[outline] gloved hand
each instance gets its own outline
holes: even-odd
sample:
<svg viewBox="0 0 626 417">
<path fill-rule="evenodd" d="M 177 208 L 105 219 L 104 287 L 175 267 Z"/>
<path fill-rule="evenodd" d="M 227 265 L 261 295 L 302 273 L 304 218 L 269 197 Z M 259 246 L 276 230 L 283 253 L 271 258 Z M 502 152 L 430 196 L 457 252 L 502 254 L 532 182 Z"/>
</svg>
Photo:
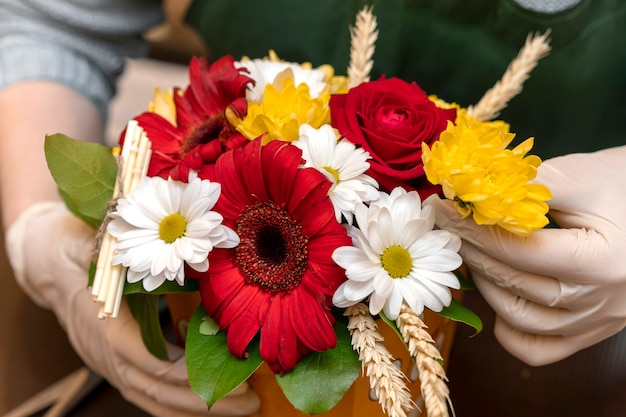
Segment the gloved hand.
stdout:
<svg viewBox="0 0 626 417">
<path fill-rule="evenodd" d="M 505 349 L 530 365 L 542 365 L 558 361 L 580 350 L 595 344 L 622 330 L 626 325 L 626 184 L 626 146 L 585 154 L 574 154 L 547 160 L 540 166 L 536 182 L 544 184 L 553 192 L 550 214 L 563 229 L 549 228 L 536 231 L 529 237 L 522 238 L 495 226 L 478 226 L 469 218 L 462 221 L 450 201 L 442 201 L 437 196 L 424 202 L 434 207 L 437 214 L 436 225 L 457 234 L 463 239 L 461 254 L 478 289 L 497 314 L 494 333 Z"/>
<path fill-rule="evenodd" d="M 259 405 L 259 399 L 246 383 L 218 402 L 208 411 L 205 403 L 189 388 L 185 360 L 182 349 L 173 345 L 168 346 L 171 357 L 179 359 L 173 362 L 158 360 L 147 351 L 141 338 L 138 325 L 123 302 L 118 318 L 102 320 L 97 318 L 98 307 L 87 288 L 88 267 L 91 259 L 95 232 L 69 212 L 61 202 L 37 203 L 25 211 L 9 228 L 6 239 L 6 247 L 17 281 L 36 303 L 45 308 L 51 309 L 67 332 L 72 346 L 87 365 L 119 390 L 126 399 L 153 415 L 170 417 L 211 416 L 242 416 L 257 412 Z"/>
</svg>

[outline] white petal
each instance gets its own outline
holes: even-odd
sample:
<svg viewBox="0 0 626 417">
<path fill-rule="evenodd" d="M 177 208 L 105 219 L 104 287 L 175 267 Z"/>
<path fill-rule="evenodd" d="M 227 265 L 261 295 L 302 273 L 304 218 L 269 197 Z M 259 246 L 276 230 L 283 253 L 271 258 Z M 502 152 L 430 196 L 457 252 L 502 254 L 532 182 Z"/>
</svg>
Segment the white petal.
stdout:
<svg viewBox="0 0 626 417">
<path fill-rule="evenodd" d="M 418 257 L 424 257 L 440 251 L 449 243 L 451 238 L 453 235 L 444 230 L 434 230 L 422 235 L 420 239 L 416 240 L 410 248 L 408 248 L 412 255 Z"/>
<path fill-rule="evenodd" d="M 346 299 L 355 302 L 353 303 L 359 302 L 366 298 L 374 292 L 374 285 L 372 280 L 361 282 L 349 281 L 345 283 L 343 290 L 343 294 Z"/>
<path fill-rule="evenodd" d="M 226 226 L 222 226 L 221 229 L 224 234 L 225 239 L 214 246 L 222 248 L 233 248 L 239 245 L 240 239 L 236 232 Z"/>
<path fill-rule="evenodd" d="M 462 258 L 458 253 L 443 249 L 435 253 L 425 256 L 421 256 L 414 260 L 414 268 L 415 268 L 433 271 L 452 271 L 459 267 L 462 263 Z"/>
<path fill-rule="evenodd" d="M 391 293 L 387 300 L 384 307 L 384 311 L 388 318 L 394 321 L 398 316 L 400 312 L 401 306 L 402 308 L 403 297 L 397 285 L 394 285 Z"/>
<path fill-rule="evenodd" d="M 344 293 L 344 289 L 347 282 L 345 282 L 339 286 L 333 295 L 332 300 L 332 302 L 336 307 L 345 308 L 355 304 L 357 303 L 345 298 Z"/>
<path fill-rule="evenodd" d="M 160 286 L 165 282 L 165 277 L 162 273 L 157 276 L 148 275 L 146 278 L 144 278 L 142 283 L 145 290 L 150 292 L 154 290 Z"/>
<path fill-rule="evenodd" d="M 136 271 L 128 269 L 127 274 L 126 280 L 130 283 L 135 283 L 140 281 L 145 278 L 148 274 L 149 270 L 140 271 Z"/>
<path fill-rule="evenodd" d="M 209 263 L 207 258 L 206 258 L 201 262 L 191 263 L 187 263 L 190 267 L 196 271 L 201 272 L 205 272 L 207 271 L 209 267 Z"/>
<path fill-rule="evenodd" d="M 460 287 L 460 283 L 457 277 L 451 272 L 446 272 L 430 271 L 417 269 L 409 274 L 415 279 L 421 281 L 425 280 L 444 286 L 452 288 L 459 289 Z"/>
<path fill-rule="evenodd" d="M 369 310 L 372 315 L 375 315 L 379 313 L 383 308 L 387 300 L 386 297 L 381 296 L 375 292 L 371 294 L 370 299 L 369 306 Z"/>
<path fill-rule="evenodd" d="M 410 284 L 410 279 L 412 278 L 401 279 L 398 283 L 398 287 L 401 292 L 404 299 L 409 308 L 417 314 L 421 314 L 424 308 L 421 295 L 416 286 Z"/>
<path fill-rule="evenodd" d="M 385 298 L 390 296 L 390 295 L 393 290 L 393 278 L 389 277 L 388 273 L 384 270 L 380 269 L 376 274 L 373 279 L 374 289 L 375 293 Z"/>
</svg>

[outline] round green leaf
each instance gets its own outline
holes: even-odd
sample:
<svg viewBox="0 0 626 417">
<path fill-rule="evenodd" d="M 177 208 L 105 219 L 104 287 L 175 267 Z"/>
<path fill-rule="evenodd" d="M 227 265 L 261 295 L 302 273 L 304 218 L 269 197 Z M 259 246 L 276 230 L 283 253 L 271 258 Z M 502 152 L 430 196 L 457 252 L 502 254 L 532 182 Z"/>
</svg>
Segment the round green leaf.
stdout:
<svg viewBox="0 0 626 417">
<path fill-rule="evenodd" d="M 227 346 L 226 334 L 222 330 L 214 335 L 207 335 L 201 334 L 200 330 L 203 320 L 207 315 L 201 304 L 190 319 L 186 341 L 186 357 L 189 379 L 191 387 L 207 404 L 209 408 L 216 402 L 249 378 L 262 363 L 257 344 L 251 343 L 248 357 L 244 359 L 237 358 L 230 353 Z"/>
<path fill-rule="evenodd" d="M 112 197 L 117 171 L 117 165 L 110 148 L 96 143 L 84 142 L 70 138 L 62 134 L 46 135 L 44 146 L 44 150 L 48 167 L 59 189 L 60 193 L 70 210 L 80 218 L 95 228 L 99 226 L 105 214 L 107 206 Z"/>
<path fill-rule="evenodd" d="M 282 376 L 277 376 L 277 380 L 288 400 L 293 404 L 296 409 L 308 414 L 320 414 L 326 412 L 332 408 L 340 401 L 359 375 L 361 368 L 361 363 L 351 345 L 349 333 L 344 322 L 337 322 L 334 327 L 337 335 L 337 344 L 335 348 L 324 352 L 314 353 L 304 357 L 292 371 L 286 373 Z"/>
</svg>

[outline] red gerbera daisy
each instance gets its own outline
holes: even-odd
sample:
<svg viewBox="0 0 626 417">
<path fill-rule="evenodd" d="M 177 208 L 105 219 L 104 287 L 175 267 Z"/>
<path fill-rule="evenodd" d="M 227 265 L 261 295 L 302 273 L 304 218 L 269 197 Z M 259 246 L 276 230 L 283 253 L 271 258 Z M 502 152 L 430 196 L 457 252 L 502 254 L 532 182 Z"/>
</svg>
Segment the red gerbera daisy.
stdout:
<svg viewBox="0 0 626 417">
<path fill-rule="evenodd" d="M 333 329 L 334 319 L 330 311 L 332 294 L 345 279 L 344 271 L 332 260 L 331 255 L 337 247 L 351 245 L 351 239 L 347 236 L 345 228 L 336 221 L 332 204 L 326 194 L 331 184 L 315 169 L 301 167 L 301 151 L 296 147 L 283 141 L 274 141 L 262 147 L 260 137 L 241 148 L 221 155 L 215 167 L 215 178 L 222 186 L 222 193 L 215 210 L 223 215 L 225 225 L 237 230 L 241 243 L 234 249 L 214 249 L 210 255 L 210 269 L 200 281 L 200 291 L 205 309 L 227 333 L 229 351 L 238 357 L 243 357 L 251 340 L 260 332 L 260 354 L 273 371 L 283 373 L 293 368 L 302 356 L 313 351 L 323 351 L 336 346 L 336 336 Z"/>
<path fill-rule="evenodd" d="M 198 172 L 201 178 L 209 177 L 214 161 L 225 151 L 240 146 L 248 141 L 227 122 L 224 112 L 227 107 L 231 107 L 237 114 L 244 115 L 246 111 L 245 92 L 246 86 L 253 80 L 234 67 L 234 58 L 227 56 L 216 61 L 211 65 L 203 58 L 194 57 L 189 64 L 190 84 L 182 94 L 180 89 L 175 89 L 173 95 L 176 108 L 177 126 L 173 125 L 157 114 L 146 112 L 135 118 L 151 140 L 153 153 L 148 175 L 166 178 L 170 176 L 177 180 L 187 181 L 190 168 Z"/>
</svg>

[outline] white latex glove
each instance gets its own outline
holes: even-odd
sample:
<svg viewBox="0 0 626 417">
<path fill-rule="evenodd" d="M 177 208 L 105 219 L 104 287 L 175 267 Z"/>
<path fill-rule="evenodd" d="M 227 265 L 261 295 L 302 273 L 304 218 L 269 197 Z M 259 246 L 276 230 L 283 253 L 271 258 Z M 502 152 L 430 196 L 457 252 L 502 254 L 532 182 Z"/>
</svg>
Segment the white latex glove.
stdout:
<svg viewBox="0 0 626 417">
<path fill-rule="evenodd" d="M 498 227 L 476 225 L 470 218 L 462 220 L 449 200 L 443 201 L 436 197 L 426 200 L 437 212 L 437 226 L 457 234 L 463 239 L 461 254 L 468 266 L 478 289 L 497 314 L 494 332 L 499 341 L 509 352 L 530 365 L 542 365 L 555 362 L 607 338 L 622 330 L 626 325 L 626 146 L 585 154 L 574 154 L 547 160 L 540 167 L 536 181 L 545 185 L 553 192 L 550 215 L 563 229 L 542 229 L 525 238 L 514 235 Z"/>
<path fill-rule="evenodd" d="M 172 417 L 209 416 L 244 416 L 256 412 L 259 406 L 259 399 L 246 383 L 218 402 L 208 411 L 205 403 L 189 388 L 185 360 L 182 349 L 173 345 L 168 346 L 171 357 L 180 358 L 174 362 L 160 361 L 148 352 L 142 341 L 138 325 L 124 302 L 118 318 L 101 320 L 97 318 L 98 307 L 86 286 L 95 231 L 68 212 L 63 203 L 47 202 L 34 205 L 25 211 L 11 226 L 7 233 L 6 247 L 17 281 L 36 303 L 45 308 L 51 309 L 67 332 L 72 346 L 87 365 L 119 390 L 126 399 L 153 415 Z"/>
</svg>

